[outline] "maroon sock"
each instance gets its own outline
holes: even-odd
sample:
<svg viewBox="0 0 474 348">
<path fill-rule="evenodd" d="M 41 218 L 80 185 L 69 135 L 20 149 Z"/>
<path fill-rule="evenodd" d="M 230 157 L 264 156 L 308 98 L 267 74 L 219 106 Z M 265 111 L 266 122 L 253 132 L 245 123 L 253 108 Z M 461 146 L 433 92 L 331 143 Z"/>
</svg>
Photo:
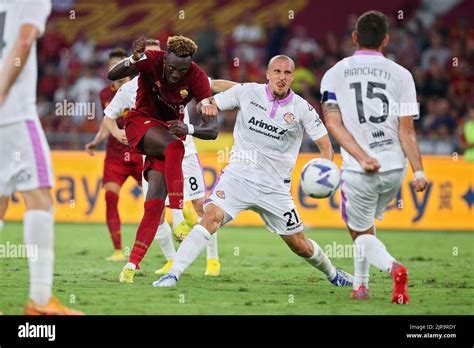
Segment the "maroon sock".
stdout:
<svg viewBox="0 0 474 348">
<path fill-rule="evenodd" d="M 164 151 L 165 159 L 165 178 L 169 201 L 169 207 L 172 209 L 183 209 L 183 197 L 184 181 L 182 167 L 182 163 L 184 155 L 184 146 L 183 142 L 179 140 L 176 140 L 169 143 Z"/>
<path fill-rule="evenodd" d="M 165 204 L 163 200 L 159 199 L 153 199 L 144 203 L 144 214 L 137 231 L 135 242 L 130 256 L 129 261 L 137 266 L 141 262 L 153 240 L 157 230 Z"/>
<path fill-rule="evenodd" d="M 106 205 L 106 218 L 107 224 L 112 241 L 115 249 L 122 249 L 121 240 L 121 223 L 119 214 L 118 209 L 118 199 L 119 199 L 118 195 L 110 191 L 106 191 L 105 195 Z"/>
</svg>

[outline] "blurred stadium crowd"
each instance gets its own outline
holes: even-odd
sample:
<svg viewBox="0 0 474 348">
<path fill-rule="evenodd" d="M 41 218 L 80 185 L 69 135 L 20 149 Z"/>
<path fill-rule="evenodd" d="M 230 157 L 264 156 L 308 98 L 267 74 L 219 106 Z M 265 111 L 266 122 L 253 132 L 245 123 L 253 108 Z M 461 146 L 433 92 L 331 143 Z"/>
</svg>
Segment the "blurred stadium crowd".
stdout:
<svg viewBox="0 0 474 348">
<path fill-rule="evenodd" d="M 473 86 L 474 40 L 474 29 L 470 27 L 466 18 L 459 18 L 455 26 L 447 27 L 440 15 L 428 26 L 424 26 L 420 20 L 413 19 L 409 25 L 402 26 L 393 15 L 390 19 L 390 42 L 385 51 L 386 55 L 411 71 L 415 79 L 421 110 L 421 117 L 416 123 L 420 146 L 423 153 L 436 154 L 450 154 L 463 151 L 463 124 L 470 119 L 474 121 L 474 90 Z M 189 35 L 195 40 L 199 47 L 195 60 L 203 67 L 210 77 L 241 81 L 265 82 L 266 63 L 273 55 L 284 53 L 294 58 L 297 65 L 293 90 L 303 96 L 320 111 L 319 83 L 325 71 L 342 58 L 352 54 L 355 50 L 351 37 L 357 15 L 348 15 L 346 31 L 342 37 L 328 31 L 323 40 L 316 40 L 308 35 L 304 27 L 298 25 L 289 27 L 280 24 L 276 16 L 269 18 L 265 26 L 255 25 L 249 12 L 240 24 L 234 28 L 230 35 L 223 35 L 209 22 L 199 32 Z M 112 47 L 100 47 L 82 35 L 70 46 L 55 28 L 54 21 L 50 21 L 45 34 L 39 43 L 38 58 L 40 69 L 38 83 L 38 105 L 40 117 L 53 149 L 83 149 L 83 145 L 93 137 L 102 119 L 102 112 L 98 96 L 100 90 L 109 83 L 105 78 L 108 53 Z M 64 117 L 57 105 L 66 101 L 76 103 L 94 103 L 94 117 L 85 117 L 81 110 L 75 110 L 73 117 Z M 232 131 L 236 113 L 228 113 L 220 118 L 221 125 L 220 132 Z M 163 31 L 155 35 L 165 47 L 167 36 L 186 33 L 174 33 L 171 21 Z M 314 151 L 313 144 L 309 140 L 303 144 L 302 151 Z M 132 42 L 119 45 L 129 50 Z"/>
</svg>

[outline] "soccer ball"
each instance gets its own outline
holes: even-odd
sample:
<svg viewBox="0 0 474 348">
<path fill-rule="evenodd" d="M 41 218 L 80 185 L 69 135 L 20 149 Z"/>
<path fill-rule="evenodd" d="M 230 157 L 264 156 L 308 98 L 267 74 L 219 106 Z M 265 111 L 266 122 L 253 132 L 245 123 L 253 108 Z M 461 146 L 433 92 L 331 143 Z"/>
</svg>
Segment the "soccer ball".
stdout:
<svg viewBox="0 0 474 348">
<path fill-rule="evenodd" d="M 337 189 L 340 183 L 340 171 L 335 163 L 325 158 L 317 158 L 309 161 L 304 167 L 301 173 L 301 187 L 304 192 L 312 198 L 326 198 L 333 194 Z"/>
</svg>

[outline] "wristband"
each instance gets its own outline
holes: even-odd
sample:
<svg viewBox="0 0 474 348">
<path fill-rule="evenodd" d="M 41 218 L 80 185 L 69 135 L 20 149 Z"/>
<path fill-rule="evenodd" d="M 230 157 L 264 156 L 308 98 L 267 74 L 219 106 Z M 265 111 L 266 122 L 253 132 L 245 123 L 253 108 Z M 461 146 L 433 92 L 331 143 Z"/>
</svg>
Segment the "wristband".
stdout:
<svg viewBox="0 0 474 348">
<path fill-rule="evenodd" d="M 133 57 L 133 56 L 132 54 L 129 58 L 129 60 L 131 64 L 134 64 L 139 61 L 137 59 L 136 61 Z"/>
<path fill-rule="evenodd" d="M 201 101 L 201 105 L 204 106 L 211 105 L 209 98 L 206 98 Z"/>
<path fill-rule="evenodd" d="M 188 126 L 188 134 L 190 135 L 194 134 L 194 126 L 191 124 L 186 125 Z"/>
<path fill-rule="evenodd" d="M 424 171 L 415 171 L 414 174 L 415 180 L 422 179 L 426 179 Z"/>
</svg>

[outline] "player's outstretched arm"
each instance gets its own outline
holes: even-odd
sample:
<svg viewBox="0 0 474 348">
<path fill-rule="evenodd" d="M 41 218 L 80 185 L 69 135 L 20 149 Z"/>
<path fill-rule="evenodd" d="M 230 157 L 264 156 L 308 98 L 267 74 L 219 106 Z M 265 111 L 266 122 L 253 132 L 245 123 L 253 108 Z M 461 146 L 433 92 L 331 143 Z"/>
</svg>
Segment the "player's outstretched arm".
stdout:
<svg viewBox="0 0 474 348">
<path fill-rule="evenodd" d="M 333 103 L 323 103 L 322 108 L 325 119 L 325 124 L 329 132 L 341 146 L 353 156 L 360 164 L 365 171 L 369 173 L 373 172 L 377 172 L 380 167 L 380 165 L 376 159 L 371 157 L 364 151 L 345 127 L 342 121 L 340 110 L 337 104 Z"/>
<path fill-rule="evenodd" d="M 334 155 L 334 151 L 329 137 L 328 135 L 324 135 L 324 136 L 314 141 L 314 142 L 318 148 L 321 154 L 320 158 L 325 158 L 331 160 L 332 160 Z"/>
<path fill-rule="evenodd" d="M 428 183 L 424 174 L 421 154 L 417 143 L 416 134 L 413 118 L 412 116 L 406 116 L 404 117 L 399 117 L 399 137 L 402 148 L 409 161 L 415 176 L 415 190 L 418 192 L 424 191 L 427 187 Z"/>
<path fill-rule="evenodd" d="M 174 120 L 168 121 L 170 133 L 180 137 L 188 134 L 194 137 L 199 138 L 205 140 L 213 140 L 217 138 L 218 134 L 218 126 L 216 117 L 208 116 L 202 116 L 202 123 L 198 126 L 189 125 L 179 120 Z"/>
<path fill-rule="evenodd" d="M 237 82 L 226 80 L 220 79 L 216 79 L 218 80 L 211 80 L 211 90 L 213 94 L 216 94 L 225 91 L 230 88 L 238 84 Z"/>
<path fill-rule="evenodd" d="M 2 71 L 0 73 L 1 78 L 0 81 L 0 105 L 3 103 L 7 96 L 10 89 L 22 71 L 26 64 L 32 47 L 36 40 L 39 33 L 38 28 L 32 24 L 23 24 L 20 28 L 19 34 L 12 48 L 6 56 Z"/>
<path fill-rule="evenodd" d="M 113 118 L 106 115 L 103 119 L 102 124 L 107 131 L 120 142 L 125 145 L 129 144 L 128 143 L 126 136 L 125 130 L 121 129 L 118 127 L 116 119 Z"/>
<path fill-rule="evenodd" d="M 137 74 L 139 71 L 134 65 L 137 61 L 141 59 L 145 51 L 146 43 L 146 37 L 141 37 L 134 41 L 133 46 L 133 52 L 132 56 L 121 61 L 115 65 L 111 68 L 108 74 L 108 79 L 113 81 L 117 80 Z"/>
<path fill-rule="evenodd" d="M 94 151 L 101 142 L 109 135 L 109 131 L 105 128 L 104 123 L 102 122 L 98 132 L 94 138 L 93 141 L 90 142 L 85 145 L 85 149 L 88 154 L 92 156 L 94 155 Z"/>
</svg>

